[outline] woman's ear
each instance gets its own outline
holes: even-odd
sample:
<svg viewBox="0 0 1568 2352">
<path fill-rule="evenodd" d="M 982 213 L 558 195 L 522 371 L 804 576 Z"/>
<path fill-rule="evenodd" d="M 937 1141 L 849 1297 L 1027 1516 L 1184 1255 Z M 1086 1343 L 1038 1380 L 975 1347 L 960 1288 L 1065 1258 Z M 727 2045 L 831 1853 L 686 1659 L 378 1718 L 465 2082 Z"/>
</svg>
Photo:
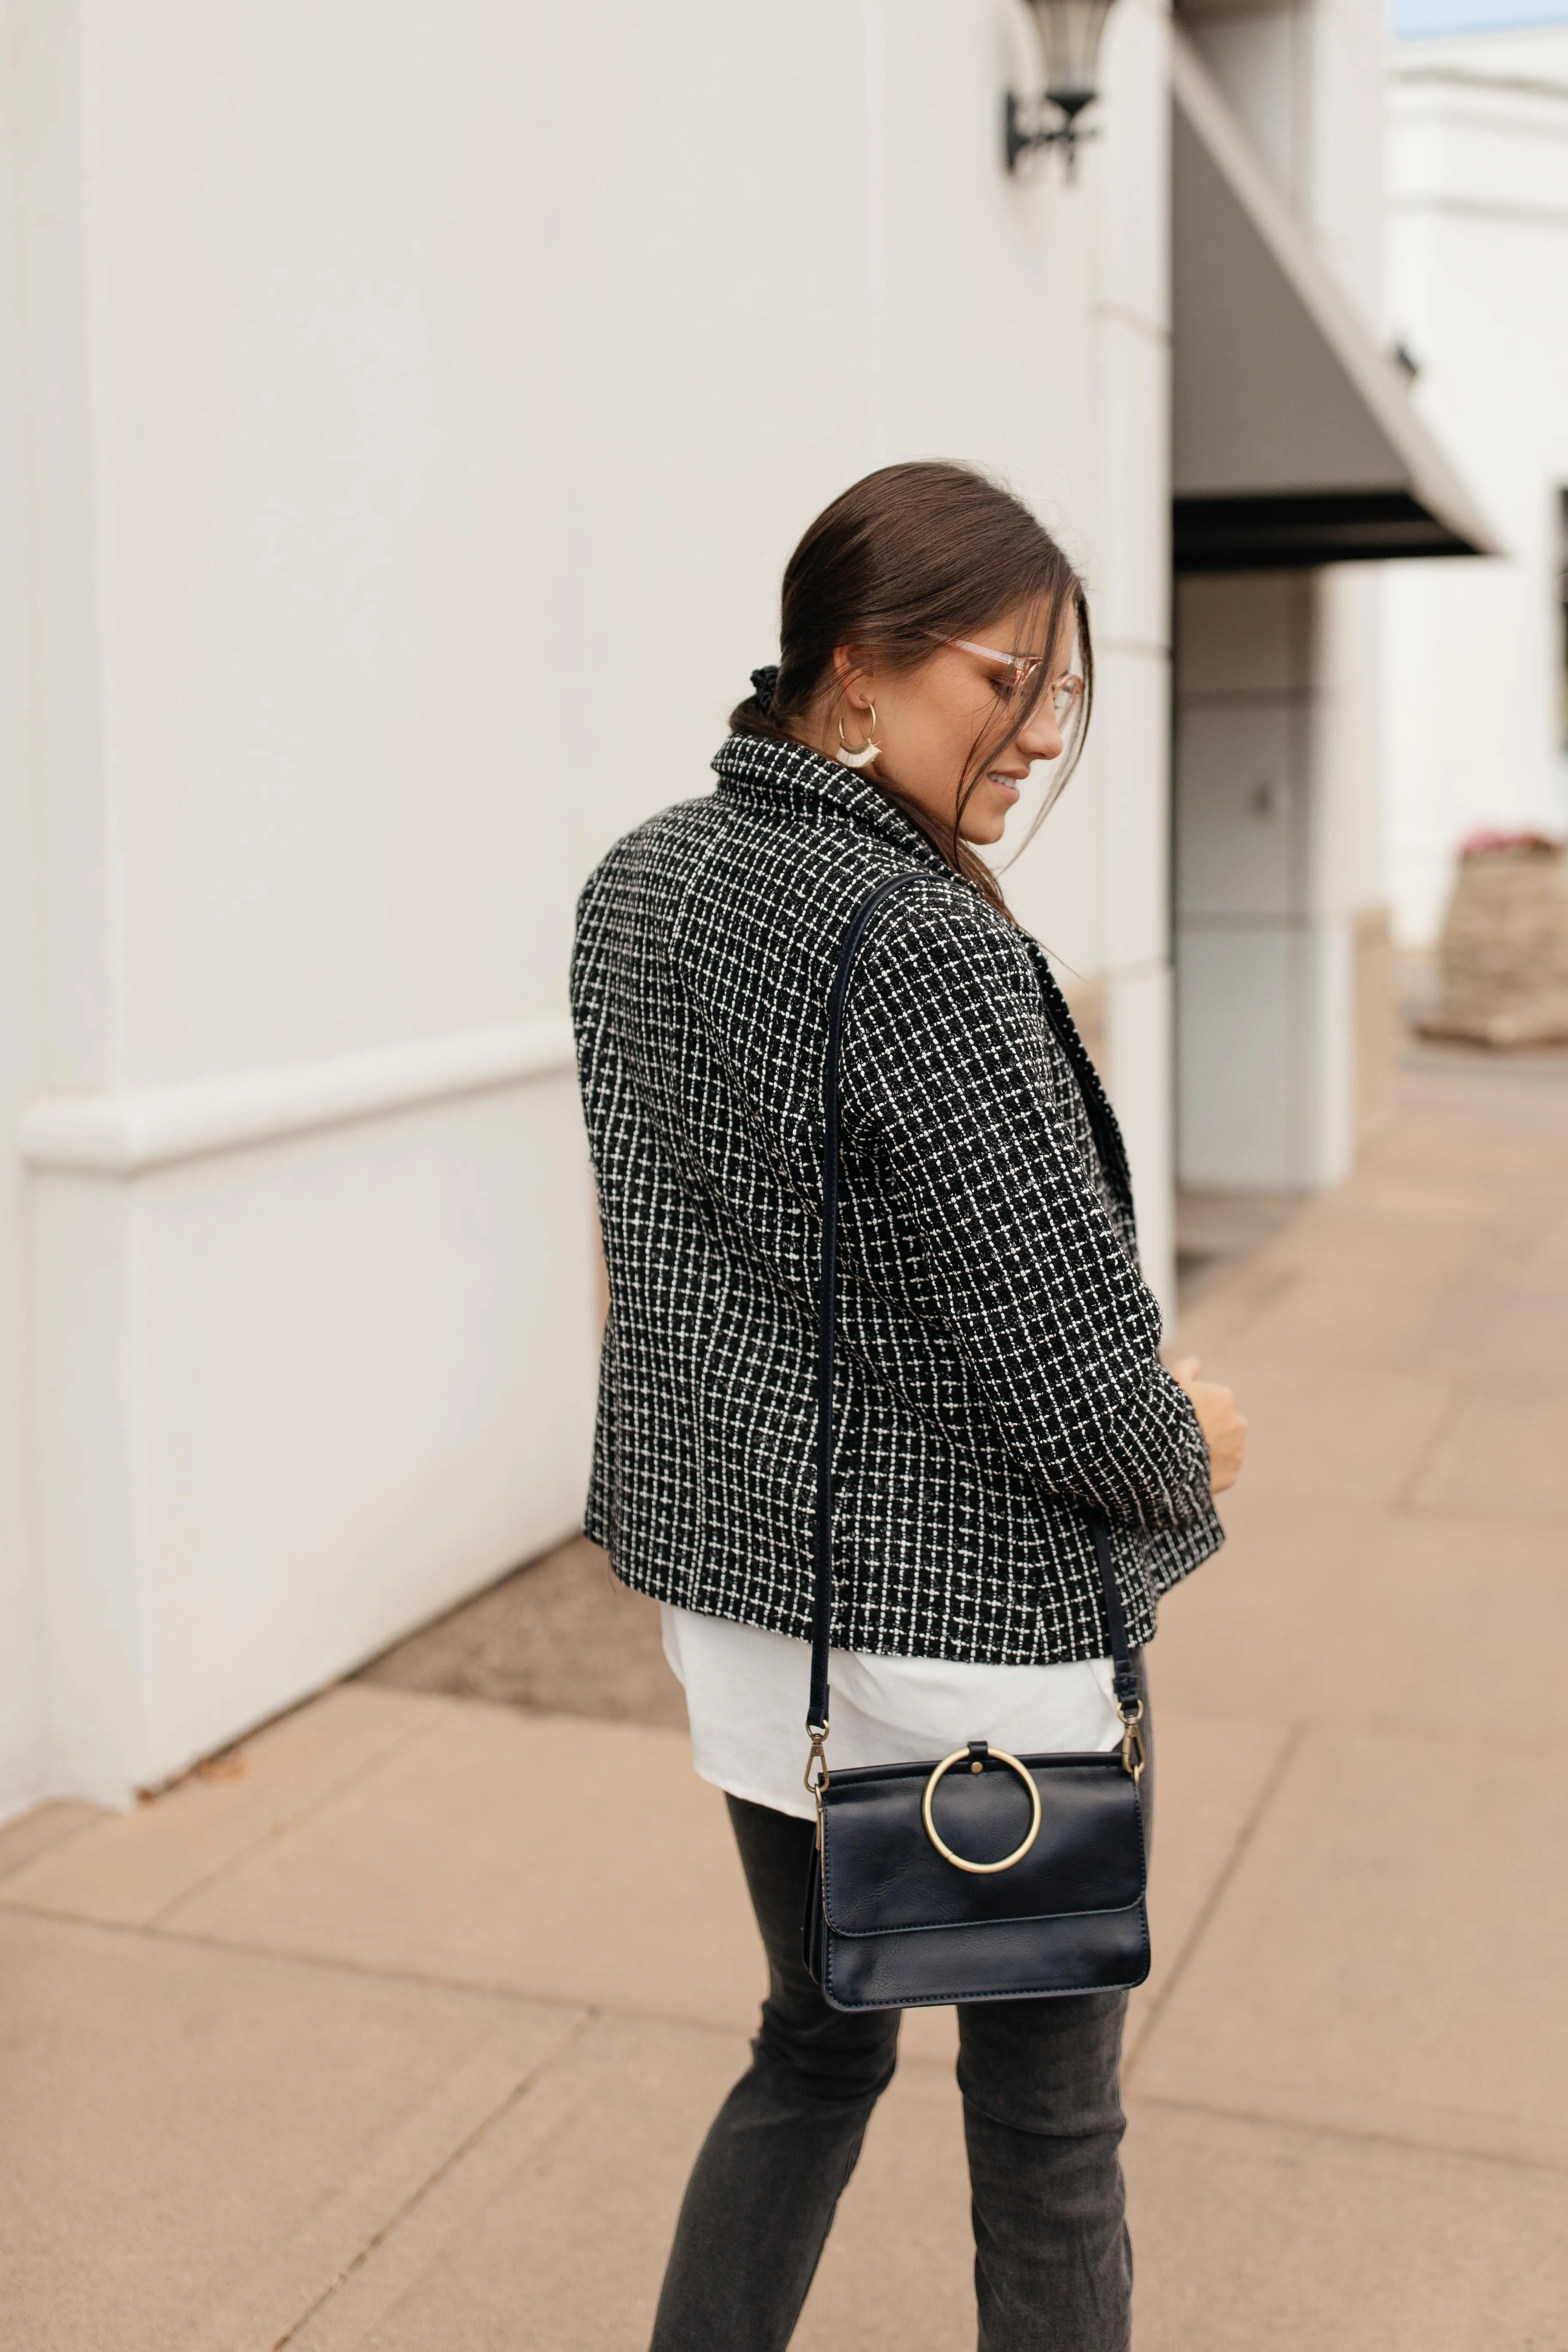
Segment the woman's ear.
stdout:
<svg viewBox="0 0 1568 2352">
<path fill-rule="evenodd" d="M 862 663 L 859 648 L 848 646 L 840 646 L 834 648 L 833 664 L 838 690 L 857 711 L 866 708 L 872 699 L 867 670 Z"/>
</svg>

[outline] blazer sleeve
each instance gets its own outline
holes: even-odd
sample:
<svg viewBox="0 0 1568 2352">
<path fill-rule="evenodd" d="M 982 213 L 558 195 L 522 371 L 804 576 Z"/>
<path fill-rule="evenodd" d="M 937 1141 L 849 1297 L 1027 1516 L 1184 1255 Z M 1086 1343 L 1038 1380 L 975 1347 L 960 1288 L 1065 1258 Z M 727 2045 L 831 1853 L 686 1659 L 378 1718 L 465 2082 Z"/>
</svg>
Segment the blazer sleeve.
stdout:
<svg viewBox="0 0 1568 2352">
<path fill-rule="evenodd" d="M 851 1163 L 873 1157 L 915 1246 L 905 1274 L 917 1308 L 951 1335 L 994 1407 L 1002 1443 L 1054 1494 L 1147 1531 L 1203 1526 L 1211 1520 L 1208 1451 L 1189 1398 L 1158 1360 L 1162 1318 L 1096 1182 L 1086 1130 L 1068 1112 L 1035 975 L 997 918 L 951 907 L 890 908 L 863 946 L 847 1001 L 841 1086 Z"/>
</svg>

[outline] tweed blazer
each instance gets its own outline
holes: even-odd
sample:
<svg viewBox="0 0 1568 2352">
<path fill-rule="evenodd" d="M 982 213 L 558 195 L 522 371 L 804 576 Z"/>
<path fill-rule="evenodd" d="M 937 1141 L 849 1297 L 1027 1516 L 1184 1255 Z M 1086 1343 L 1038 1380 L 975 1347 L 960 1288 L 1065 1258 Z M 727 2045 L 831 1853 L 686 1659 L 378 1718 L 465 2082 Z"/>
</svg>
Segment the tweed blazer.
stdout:
<svg viewBox="0 0 1568 2352">
<path fill-rule="evenodd" d="M 844 1034 L 841 1288 L 836 1429 L 835 1645 L 876 1654 L 1016 1664 L 1104 1656 L 1110 1649 L 1084 1507 L 1108 1514 L 1131 1636 L 1151 1636 L 1157 1596 L 1218 1547 L 1205 1446 L 1189 1400 L 1159 1363 L 1160 1311 L 1139 1275 L 1121 1137 L 1040 949 L 956 875 L 868 781 L 802 746 L 733 735 L 717 754 L 718 792 L 668 810 L 616 844 L 589 880 L 580 904 L 571 985 L 581 1084 L 600 1203 L 609 1295 L 586 1528 L 626 1584 L 689 1610 L 807 1636 L 812 1599 L 814 1356 L 820 1235 L 826 999 L 850 915 L 879 880 L 911 866 L 930 878 L 899 891 L 873 918 L 850 988 Z"/>
</svg>

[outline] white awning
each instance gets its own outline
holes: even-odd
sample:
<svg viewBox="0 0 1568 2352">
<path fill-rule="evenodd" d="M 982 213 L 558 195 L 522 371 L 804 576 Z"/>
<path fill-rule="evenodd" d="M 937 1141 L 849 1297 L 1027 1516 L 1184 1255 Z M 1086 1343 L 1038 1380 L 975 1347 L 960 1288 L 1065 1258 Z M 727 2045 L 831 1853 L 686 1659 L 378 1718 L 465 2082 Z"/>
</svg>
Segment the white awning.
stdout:
<svg viewBox="0 0 1568 2352">
<path fill-rule="evenodd" d="M 1216 82 L 1186 36 L 1173 26 L 1173 471 L 1175 562 L 1180 571 L 1272 569 L 1342 561 L 1499 552 L 1495 537 L 1410 402 L 1405 373 L 1384 352 L 1316 252 L 1305 229 L 1259 160 Z"/>
</svg>

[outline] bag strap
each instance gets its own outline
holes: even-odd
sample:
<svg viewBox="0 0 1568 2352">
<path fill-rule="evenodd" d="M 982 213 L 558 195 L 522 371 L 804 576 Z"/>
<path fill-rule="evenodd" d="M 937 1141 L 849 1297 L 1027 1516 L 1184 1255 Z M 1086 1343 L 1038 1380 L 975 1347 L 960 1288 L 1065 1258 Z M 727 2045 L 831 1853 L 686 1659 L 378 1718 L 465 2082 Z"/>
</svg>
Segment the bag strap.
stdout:
<svg viewBox="0 0 1568 2352">
<path fill-rule="evenodd" d="M 905 870 L 879 883 L 855 910 L 842 940 L 829 998 L 824 1091 L 825 1121 L 823 1202 L 816 1377 L 816 1486 L 814 1552 L 815 1580 L 810 1685 L 806 1727 L 810 1743 L 805 1785 L 817 1789 L 827 1784 L 825 1748 L 829 1727 L 829 1666 L 833 1601 L 833 1500 L 834 1381 L 837 1318 L 840 1118 L 839 1076 L 844 1011 L 853 968 L 868 925 L 885 900 L 904 886 L 931 878 L 919 870 Z M 1142 1715 L 1135 1662 L 1116 1578 L 1108 1525 L 1101 1514 L 1087 1513 L 1100 1583 L 1113 1668 L 1113 1686 L 1124 1729 L 1121 1760 L 1135 1778 L 1142 1768 L 1142 1742 L 1137 1728 Z"/>
</svg>

